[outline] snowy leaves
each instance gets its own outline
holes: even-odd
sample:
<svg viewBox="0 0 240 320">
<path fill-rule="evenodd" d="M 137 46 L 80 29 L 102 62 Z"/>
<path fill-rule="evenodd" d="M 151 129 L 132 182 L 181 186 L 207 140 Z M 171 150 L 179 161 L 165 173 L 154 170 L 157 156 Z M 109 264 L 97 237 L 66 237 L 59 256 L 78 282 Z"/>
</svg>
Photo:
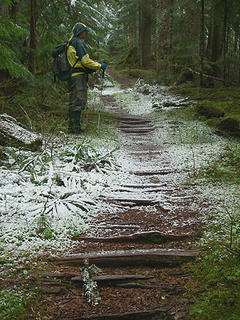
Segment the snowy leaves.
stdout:
<svg viewBox="0 0 240 320">
<path fill-rule="evenodd" d="M 85 141 L 81 144 L 76 144 L 76 139 L 70 142 L 65 141 L 53 148 L 50 143 L 45 143 L 43 152 L 32 152 L 8 147 L 5 151 L 8 156 L 0 171 L 0 179 L 2 183 L 0 203 L 4 209 L 5 215 L 0 215 L 1 238 L 7 245 L 8 250 L 15 249 L 26 250 L 35 248 L 39 250 L 48 247 L 58 249 L 65 248 L 72 244 L 71 236 L 75 233 L 80 234 L 88 229 L 93 217 L 100 209 L 99 203 L 95 199 L 100 197 L 103 187 L 111 177 L 111 173 L 115 173 L 117 166 L 113 153 L 116 149 L 109 151 L 105 148 L 90 147 L 90 142 Z"/>
</svg>

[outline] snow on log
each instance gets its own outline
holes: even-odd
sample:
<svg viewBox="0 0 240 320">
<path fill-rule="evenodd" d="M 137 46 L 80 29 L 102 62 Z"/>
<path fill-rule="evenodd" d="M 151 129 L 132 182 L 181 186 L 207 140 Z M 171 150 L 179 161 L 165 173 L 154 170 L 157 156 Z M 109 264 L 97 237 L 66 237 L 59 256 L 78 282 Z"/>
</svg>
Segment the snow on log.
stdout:
<svg viewBox="0 0 240 320">
<path fill-rule="evenodd" d="M 6 114 L 0 114 L 0 145 L 23 146 L 30 150 L 35 151 L 41 148 L 42 144 L 42 140 L 41 136 L 35 133 L 29 131 L 18 125 L 16 119 Z"/>
<path fill-rule="evenodd" d="M 193 259 L 198 255 L 198 251 L 189 250 L 173 249 L 148 249 L 146 250 L 128 250 L 95 252 L 84 254 L 75 254 L 67 256 L 54 257 L 50 257 L 49 260 L 58 264 L 83 266 L 85 260 L 88 259 L 90 264 L 95 264 L 101 266 L 116 266 L 143 265 L 147 266 L 166 265 L 178 265 L 189 261 Z"/>
</svg>

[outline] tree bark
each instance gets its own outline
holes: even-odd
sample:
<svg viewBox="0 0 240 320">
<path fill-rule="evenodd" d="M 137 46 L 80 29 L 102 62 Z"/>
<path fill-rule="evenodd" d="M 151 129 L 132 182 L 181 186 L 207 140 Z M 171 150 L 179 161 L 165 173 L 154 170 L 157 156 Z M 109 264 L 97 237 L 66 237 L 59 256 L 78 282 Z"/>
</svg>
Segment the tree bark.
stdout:
<svg viewBox="0 0 240 320">
<path fill-rule="evenodd" d="M 201 66 L 200 81 L 200 86 L 203 87 L 204 85 L 204 76 L 203 78 L 204 71 L 204 64 L 205 46 L 205 0 L 201 0 L 201 27 L 200 44 L 200 62 Z"/>
<path fill-rule="evenodd" d="M 139 8 L 139 46 L 140 66 L 142 67 L 146 67 L 150 65 L 151 64 L 152 52 L 152 8 L 151 1 L 149 0 L 140 0 L 139 3 L 140 3 Z"/>
<path fill-rule="evenodd" d="M 223 24 L 224 18 L 224 6 L 222 5 L 222 1 L 216 0 L 214 0 L 213 3 L 211 12 L 212 16 L 212 23 L 209 41 L 208 46 L 209 56 L 209 60 L 214 63 L 218 62 L 222 55 L 223 43 L 223 32 L 224 22 Z M 214 68 L 213 69 L 213 75 L 220 76 L 221 74 L 220 68 L 215 64 Z"/>
<path fill-rule="evenodd" d="M 30 70 L 34 75 L 36 72 L 36 58 L 37 60 L 36 53 L 36 47 L 37 49 L 36 40 L 36 0 L 31 0 L 30 7 L 30 56 L 29 54 L 30 62 Z"/>
<path fill-rule="evenodd" d="M 163 65 L 166 65 L 166 61 L 167 63 L 172 53 L 173 25 L 173 0 L 158 0 L 157 5 L 157 14 L 156 37 L 156 66 L 158 73 L 162 70 Z"/>
<path fill-rule="evenodd" d="M 227 55 L 227 47 L 228 43 L 227 38 L 227 32 L 228 28 L 227 24 L 228 12 L 228 4 L 227 0 L 224 0 L 224 19 L 223 36 L 223 58 L 224 62 L 223 63 L 224 69 L 223 71 L 224 85 L 227 86 L 227 59 L 226 61 Z"/>
</svg>

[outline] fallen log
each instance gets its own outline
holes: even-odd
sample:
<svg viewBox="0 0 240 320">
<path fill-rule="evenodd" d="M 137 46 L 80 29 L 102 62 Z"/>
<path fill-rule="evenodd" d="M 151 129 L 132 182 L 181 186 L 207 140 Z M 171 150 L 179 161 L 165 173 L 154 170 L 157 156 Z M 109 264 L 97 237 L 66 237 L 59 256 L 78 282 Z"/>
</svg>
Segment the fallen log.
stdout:
<svg viewBox="0 0 240 320">
<path fill-rule="evenodd" d="M 142 311 L 130 312 L 123 313 L 109 314 L 103 314 L 98 316 L 94 315 L 89 317 L 84 317 L 74 318 L 74 320 L 120 320 L 125 319 L 129 320 L 134 319 L 146 319 L 150 317 L 152 317 L 159 314 L 164 314 L 164 315 L 173 307 L 171 306 L 167 307 L 164 307 L 160 309 L 146 310 Z"/>
<path fill-rule="evenodd" d="M 104 276 L 97 276 L 93 277 L 93 280 L 97 282 L 99 285 L 106 286 L 115 286 L 122 283 L 126 283 L 125 284 L 130 281 L 137 280 L 148 280 L 153 278 L 152 276 L 134 275 L 106 275 Z M 72 283 L 73 282 L 75 282 L 81 285 L 83 284 L 83 280 L 81 276 L 78 276 L 76 277 L 71 278 Z"/>
<path fill-rule="evenodd" d="M 152 249 L 148 250 L 140 250 L 110 251 L 96 252 L 68 255 L 70 256 L 49 257 L 50 261 L 58 264 L 82 266 L 87 258 L 90 264 L 95 264 L 101 266 L 125 266 L 138 265 L 142 266 L 171 265 L 178 265 L 189 261 L 193 259 L 198 255 L 198 251 L 191 250 L 169 249 Z"/>
<path fill-rule="evenodd" d="M 181 241 L 190 238 L 190 235 L 175 235 L 165 234 L 158 231 L 150 231 L 148 232 L 134 233 L 134 234 L 118 236 L 108 237 L 107 238 L 103 237 L 73 237 L 73 240 L 83 241 L 94 242 L 125 242 L 146 243 L 162 243 L 170 241 Z"/>
<path fill-rule="evenodd" d="M 29 131 L 17 124 L 17 120 L 10 116 L 6 114 L 1 114 L 0 117 L 0 145 L 22 146 L 33 151 L 39 150 L 41 148 L 42 144 L 42 138 L 37 134 Z"/>
</svg>

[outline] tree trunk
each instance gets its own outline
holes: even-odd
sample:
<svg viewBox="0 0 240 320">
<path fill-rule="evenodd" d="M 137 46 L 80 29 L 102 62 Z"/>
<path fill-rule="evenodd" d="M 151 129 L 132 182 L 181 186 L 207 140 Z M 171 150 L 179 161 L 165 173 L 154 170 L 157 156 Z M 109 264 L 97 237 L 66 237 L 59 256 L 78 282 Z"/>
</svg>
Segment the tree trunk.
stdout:
<svg viewBox="0 0 240 320">
<path fill-rule="evenodd" d="M 152 50 L 152 8 L 151 1 L 149 0 L 140 0 L 139 11 L 139 46 L 140 66 L 142 67 L 146 67 L 150 65 L 151 64 Z"/>
<path fill-rule="evenodd" d="M 201 32 L 201 15 L 199 15 L 199 6 L 194 3 L 188 1 L 185 15 L 184 24 L 184 49 L 183 54 L 186 65 L 191 66 L 195 64 L 198 59 L 200 48 L 199 35 Z"/>
<path fill-rule="evenodd" d="M 36 72 L 36 32 L 36 0 L 31 0 L 30 9 L 31 20 L 30 21 L 30 54 L 29 59 L 30 57 L 30 70 L 34 75 Z"/>
<path fill-rule="evenodd" d="M 212 24 L 211 37 L 209 40 L 208 48 L 209 50 L 209 57 L 210 61 L 214 63 L 218 62 L 222 55 L 223 41 L 224 13 L 224 7 L 220 1 L 216 0 L 215 0 L 213 4 L 212 11 Z M 221 75 L 220 69 L 216 64 L 214 67 L 213 74 L 217 76 Z"/>
<path fill-rule="evenodd" d="M 228 5 L 227 0 L 224 0 L 224 19 L 223 36 L 223 58 L 224 62 L 223 63 L 224 66 L 223 75 L 225 87 L 227 84 L 227 63 L 226 59 L 227 53 L 227 47 L 228 43 L 227 38 L 227 27 L 228 9 Z"/>
<path fill-rule="evenodd" d="M 158 73 L 159 73 L 163 66 L 166 62 L 171 54 L 172 45 L 173 23 L 173 0 L 158 0 L 157 7 L 157 14 L 156 37 L 156 65 Z"/>
<path fill-rule="evenodd" d="M 200 57 L 201 65 L 200 82 L 200 86 L 203 87 L 204 85 L 204 81 L 203 77 L 204 71 L 204 62 L 205 44 L 205 0 L 201 0 L 201 27 L 200 44 Z"/>
<path fill-rule="evenodd" d="M 4 3 L 0 3 L 0 15 L 4 16 L 8 16 L 9 14 L 9 9 L 8 5 Z"/>
</svg>

